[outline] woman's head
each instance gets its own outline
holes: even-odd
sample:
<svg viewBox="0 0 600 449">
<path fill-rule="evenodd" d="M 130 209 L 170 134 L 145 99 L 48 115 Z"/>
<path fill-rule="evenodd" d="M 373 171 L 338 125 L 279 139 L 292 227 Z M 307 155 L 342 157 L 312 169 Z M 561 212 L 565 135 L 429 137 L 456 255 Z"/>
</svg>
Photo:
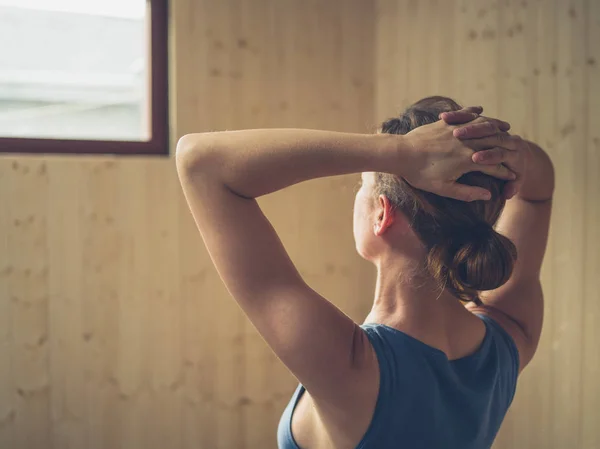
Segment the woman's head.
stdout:
<svg viewBox="0 0 600 449">
<path fill-rule="evenodd" d="M 406 232 L 402 231 L 396 236 L 404 241 L 401 247 L 407 253 L 418 254 L 412 249 L 419 247 L 424 262 L 423 267 L 440 285 L 462 300 L 480 303 L 477 292 L 497 288 L 509 279 L 516 257 L 516 249 L 511 241 L 494 231 L 493 226 L 498 219 L 505 203 L 502 193 L 505 182 L 477 172 L 464 174 L 458 181 L 465 184 L 483 187 L 493 193 L 490 201 L 462 202 L 419 190 L 393 175 L 385 173 L 363 173 L 363 186 L 357 195 L 355 206 L 355 234 L 358 252 L 367 259 L 375 259 L 385 245 L 365 220 L 379 219 L 388 214 L 402 214 L 402 219 L 406 225 Z M 461 109 L 460 105 L 448 98 L 436 96 L 423 99 L 412 105 L 402 115 L 383 122 L 380 133 L 405 134 L 417 127 L 438 121 L 439 113 Z"/>
</svg>

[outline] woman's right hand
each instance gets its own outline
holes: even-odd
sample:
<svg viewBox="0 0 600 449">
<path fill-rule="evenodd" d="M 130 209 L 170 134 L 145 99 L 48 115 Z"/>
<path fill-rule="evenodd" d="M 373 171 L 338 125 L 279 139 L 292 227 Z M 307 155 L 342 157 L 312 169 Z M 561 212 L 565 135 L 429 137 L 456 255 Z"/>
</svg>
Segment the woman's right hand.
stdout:
<svg viewBox="0 0 600 449">
<path fill-rule="evenodd" d="M 515 196 L 519 191 L 523 184 L 531 150 L 529 143 L 518 136 L 510 136 L 506 133 L 502 133 L 511 138 L 511 145 L 506 146 L 510 148 L 498 147 L 487 150 L 478 151 L 473 154 L 472 159 L 476 164 L 485 165 L 495 165 L 502 164 L 516 174 L 516 179 L 507 183 L 503 192 L 505 199 L 509 199 Z"/>
<path fill-rule="evenodd" d="M 463 184 L 457 182 L 462 175 L 470 172 L 479 171 L 502 180 L 511 181 L 516 179 L 515 174 L 505 165 L 501 163 L 492 164 L 476 162 L 473 158 L 475 152 L 501 146 L 511 150 L 515 146 L 514 138 L 503 132 L 498 131 L 499 126 L 496 120 L 483 117 L 479 117 L 470 122 L 469 126 L 476 128 L 479 138 L 469 139 L 457 138 L 455 134 L 461 128 L 448 124 L 443 120 L 416 128 L 401 138 L 412 148 L 409 166 L 402 165 L 402 173 L 394 173 L 403 178 L 410 184 L 417 188 L 443 196 L 463 201 L 486 200 L 490 198 L 490 192 L 480 187 Z"/>
<path fill-rule="evenodd" d="M 459 111 L 448 112 L 440 114 L 440 118 L 448 124 L 457 125 L 464 125 L 454 130 L 454 136 L 462 140 L 476 152 L 472 156 L 472 161 L 477 164 L 491 166 L 502 164 L 516 174 L 516 179 L 507 183 L 503 193 L 505 198 L 509 199 L 516 195 L 523 183 L 531 148 L 528 142 L 517 136 L 510 136 L 507 132 L 510 128 L 510 124 L 496 119 L 479 116 L 483 111 L 483 107 L 476 106 L 465 108 Z"/>
</svg>

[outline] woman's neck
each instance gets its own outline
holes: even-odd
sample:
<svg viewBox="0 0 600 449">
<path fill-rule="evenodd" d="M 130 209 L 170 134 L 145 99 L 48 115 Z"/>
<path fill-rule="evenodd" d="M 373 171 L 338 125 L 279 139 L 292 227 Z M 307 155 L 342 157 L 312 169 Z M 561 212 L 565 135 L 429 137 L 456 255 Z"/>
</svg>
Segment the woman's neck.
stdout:
<svg viewBox="0 0 600 449">
<path fill-rule="evenodd" d="M 445 333 L 450 330 L 448 324 L 452 323 L 454 329 L 458 321 L 472 317 L 459 300 L 441 287 L 429 276 L 418 262 L 411 260 L 398 258 L 393 262 L 377 263 L 377 280 L 374 300 L 372 309 L 365 322 L 388 324 L 403 328 L 402 330 L 415 330 L 419 332 L 429 333 L 433 330 L 437 333 Z"/>
<path fill-rule="evenodd" d="M 385 263 L 377 263 L 377 279 L 375 296 L 372 309 L 364 323 L 379 323 L 393 327 L 430 346 L 438 349 L 445 353 L 449 360 L 457 359 L 473 353 L 480 346 L 485 334 L 485 325 L 462 305 L 460 301 L 438 285 L 426 272 L 418 261 L 403 257 L 396 257 Z"/>
</svg>

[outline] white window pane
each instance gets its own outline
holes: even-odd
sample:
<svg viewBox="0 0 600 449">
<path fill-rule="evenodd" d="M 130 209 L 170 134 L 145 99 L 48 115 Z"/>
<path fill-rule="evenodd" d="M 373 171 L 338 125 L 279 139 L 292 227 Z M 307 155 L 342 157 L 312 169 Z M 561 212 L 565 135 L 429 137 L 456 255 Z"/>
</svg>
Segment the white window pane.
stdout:
<svg viewBox="0 0 600 449">
<path fill-rule="evenodd" d="M 149 140 L 148 99 L 148 64 L 146 52 L 148 46 L 145 21 L 146 0 L 0 0 L 0 137 L 13 137 L 112 140 Z"/>
</svg>

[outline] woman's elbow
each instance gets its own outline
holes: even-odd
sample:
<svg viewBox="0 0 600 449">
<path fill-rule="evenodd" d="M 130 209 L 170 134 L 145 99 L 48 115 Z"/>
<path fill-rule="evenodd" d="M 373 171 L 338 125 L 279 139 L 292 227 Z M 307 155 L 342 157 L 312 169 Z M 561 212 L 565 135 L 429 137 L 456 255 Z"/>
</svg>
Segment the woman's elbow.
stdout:
<svg viewBox="0 0 600 449">
<path fill-rule="evenodd" d="M 185 135 L 179 139 L 176 148 L 176 152 L 175 156 L 177 169 L 179 173 L 186 173 L 195 172 L 211 163 L 215 160 L 215 156 L 214 145 L 211 144 L 210 133 L 204 133 L 202 134 L 189 134 Z"/>
</svg>

